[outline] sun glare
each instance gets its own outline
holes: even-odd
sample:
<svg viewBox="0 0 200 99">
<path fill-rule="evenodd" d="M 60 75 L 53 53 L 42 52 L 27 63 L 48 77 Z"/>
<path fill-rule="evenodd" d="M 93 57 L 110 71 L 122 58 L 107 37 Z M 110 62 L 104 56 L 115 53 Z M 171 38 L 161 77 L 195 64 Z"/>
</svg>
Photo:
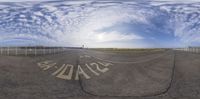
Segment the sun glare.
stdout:
<svg viewBox="0 0 200 99">
<path fill-rule="evenodd" d="M 104 34 L 98 34 L 97 37 L 97 41 L 101 42 L 102 41 L 105 39 Z"/>
</svg>

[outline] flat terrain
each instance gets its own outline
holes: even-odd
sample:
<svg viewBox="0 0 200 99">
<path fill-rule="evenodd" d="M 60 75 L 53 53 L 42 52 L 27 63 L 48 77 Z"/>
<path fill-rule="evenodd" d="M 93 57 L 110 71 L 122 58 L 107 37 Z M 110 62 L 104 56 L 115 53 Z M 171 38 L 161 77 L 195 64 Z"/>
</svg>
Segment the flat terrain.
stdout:
<svg viewBox="0 0 200 99">
<path fill-rule="evenodd" d="M 200 98 L 200 54 L 196 54 L 187 52 L 175 51 L 168 49 L 150 49 L 146 50 L 142 49 L 134 50 L 108 49 L 65 49 L 65 51 L 61 53 L 52 54 L 36 56 L 0 56 L 0 99 L 196 99 Z"/>
</svg>

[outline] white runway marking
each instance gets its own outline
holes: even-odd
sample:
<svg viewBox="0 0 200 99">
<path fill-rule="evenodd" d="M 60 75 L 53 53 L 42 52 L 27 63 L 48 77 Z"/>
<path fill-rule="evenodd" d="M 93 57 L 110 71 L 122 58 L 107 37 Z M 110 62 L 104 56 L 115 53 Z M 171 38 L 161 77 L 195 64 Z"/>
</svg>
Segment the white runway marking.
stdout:
<svg viewBox="0 0 200 99">
<path fill-rule="evenodd" d="M 73 70 L 74 66 L 69 64 L 65 65 L 64 63 L 62 66 L 63 67 L 61 67 L 51 75 L 55 75 L 59 72 L 60 72 L 56 77 L 67 80 L 71 80 L 73 72 Z M 68 74 L 65 74 L 67 69 L 69 68 L 70 69 Z"/>
<path fill-rule="evenodd" d="M 48 69 L 55 66 L 57 64 L 55 63 L 51 63 L 53 64 L 45 65 L 44 64 L 45 68 L 43 68 L 43 70 L 47 70 Z"/>
<path fill-rule="evenodd" d="M 80 56 L 80 58 L 91 58 L 91 56 L 87 55 L 82 55 L 84 56 Z"/>
<path fill-rule="evenodd" d="M 84 56 L 87 58 L 91 58 L 91 56 L 87 55 Z"/>
<path fill-rule="evenodd" d="M 83 75 L 86 79 L 90 79 L 90 75 L 89 77 L 83 70 L 79 64 L 78 67 L 75 78 L 75 80 L 79 80 L 79 75 Z"/>
<path fill-rule="evenodd" d="M 106 68 L 101 69 L 97 63 L 90 63 L 91 66 L 95 66 L 97 70 L 103 73 L 104 73 L 110 69 Z"/>
<path fill-rule="evenodd" d="M 51 63 L 51 61 L 43 61 L 45 62 L 38 63 L 38 66 L 44 70 L 44 71 L 49 69 L 50 68 L 55 66 L 57 64 L 55 63 Z"/>
<path fill-rule="evenodd" d="M 80 56 L 79 58 L 84 58 L 84 56 Z"/>
<path fill-rule="evenodd" d="M 65 66 L 65 64 L 63 64 L 60 68 L 53 73 L 51 74 L 54 75 L 55 75 L 61 71 Z"/>
<path fill-rule="evenodd" d="M 85 64 L 88 69 L 93 73 L 98 76 L 101 75 L 95 71 L 87 64 Z"/>
<path fill-rule="evenodd" d="M 60 66 L 56 65 L 57 63 L 52 62 L 54 61 L 49 60 L 45 61 L 37 63 L 37 64 L 41 69 L 45 71 L 51 69 L 49 68 L 55 67 L 52 69 L 51 70 L 55 69 L 55 72 L 54 70 L 52 74 L 51 72 L 51 75 L 61 79 L 68 80 L 72 80 L 73 78 L 71 77 L 74 77 L 74 80 L 78 80 L 80 79 L 79 77 L 80 75 L 84 77 L 82 78 L 89 79 L 91 78 L 90 75 L 100 76 L 100 73 L 104 73 L 108 71 L 109 69 L 108 67 L 112 65 L 113 65 L 113 64 L 105 62 L 99 62 L 85 63 L 85 65 L 78 65 L 77 69 L 75 70 L 74 66 L 70 64 L 63 64 L 63 65 L 59 67 Z M 73 72 L 75 71 L 75 76 L 73 76 Z M 90 71 L 86 73 L 85 70 Z"/>
<path fill-rule="evenodd" d="M 102 62 L 97 62 L 100 64 L 106 67 L 107 67 L 109 66 L 114 64 Z"/>
</svg>

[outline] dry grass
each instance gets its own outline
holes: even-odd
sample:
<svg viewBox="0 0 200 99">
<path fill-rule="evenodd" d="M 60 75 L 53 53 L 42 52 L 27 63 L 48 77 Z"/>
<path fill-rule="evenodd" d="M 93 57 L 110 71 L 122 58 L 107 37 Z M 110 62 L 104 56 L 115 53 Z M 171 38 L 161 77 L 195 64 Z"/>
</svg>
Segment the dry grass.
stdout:
<svg viewBox="0 0 200 99">
<path fill-rule="evenodd" d="M 151 52 L 165 51 L 169 49 L 159 48 L 91 48 L 91 50 L 93 50 L 107 52 L 121 53 L 134 52 L 140 53 Z"/>
</svg>

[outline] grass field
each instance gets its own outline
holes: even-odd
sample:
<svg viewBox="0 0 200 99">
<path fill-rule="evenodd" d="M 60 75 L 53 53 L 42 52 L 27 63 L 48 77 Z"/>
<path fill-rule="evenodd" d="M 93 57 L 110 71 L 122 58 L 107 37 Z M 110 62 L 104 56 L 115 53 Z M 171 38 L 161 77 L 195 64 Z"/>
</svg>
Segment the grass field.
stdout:
<svg viewBox="0 0 200 99">
<path fill-rule="evenodd" d="M 141 53 L 156 52 L 160 52 L 165 51 L 170 49 L 162 48 L 90 48 L 90 50 L 101 51 L 105 52 L 120 53 Z"/>
</svg>

